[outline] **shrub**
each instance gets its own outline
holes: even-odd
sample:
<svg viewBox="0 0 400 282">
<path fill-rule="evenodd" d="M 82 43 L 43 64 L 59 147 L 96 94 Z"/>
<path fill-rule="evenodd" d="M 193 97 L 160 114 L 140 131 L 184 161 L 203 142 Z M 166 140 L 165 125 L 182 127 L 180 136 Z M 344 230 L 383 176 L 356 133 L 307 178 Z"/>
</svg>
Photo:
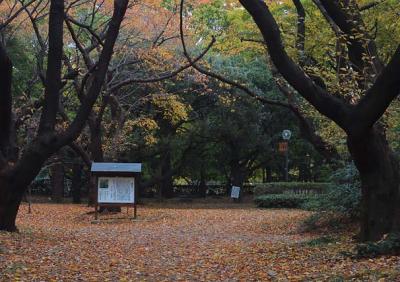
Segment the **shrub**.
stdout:
<svg viewBox="0 0 400 282">
<path fill-rule="evenodd" d="M 267 208 L 300 208 L 308 199 L 309 201 L 310 196 L 301 195 L 293 194 L 273 194 L 269 195 L 265 195 L 261 196 L 255 198 L 255 203 L 256 203 L 258 207 Z"/>
<path fill-rule="evenodd" d="M 361 192 L 357 169 L 355 168 L 354 164 L 350 164 L 335 172 L 330 179 L 333 183 L 327 188 L 327 193 L 323 194 L 318 197 L 311 198 L 310 200 L 302 204 L 302 208 L 307 210 L 318 211 L 303 222 L 303 231 L 311 231 L 322 228 L 340 229 L 360 216 L 361 208 L 360 209 Z"/>
<path fill-rule="evenodd" d="M 259 196 L 271 194 L 284 194 L 288 193 L 301 194 L 319 194 L 324 192 L 328 187 L 330 183 L 324 183 L 302 182 L 273 182 L 271 183 L 265 183 L 257 185 L 254 189 L 254 194 L 256 197 Z"/>
<path fill-rule="evenodd" d="M 328 186 L 327 192 L 319 197 L 314 198 L 304 203 L 303 208 L 308 210 L 338 212 L 352 218 L 357 218 L 360 214 L 360 207 L 361 191 L 357 171 L 354 165 L 351 164 L 336 172 L 331 178 L 332 184 Z"/>
<path fill-rule="evenodd" d="M 314 213 L 308 217 L 304 220 L 300 229 L 303 232 L 312 232 L 316 230 L 330 232 L 334 231 L 335 232 L 341 230 L 348 230 L 348 224 L 352 222 L 348 217 L 342 214 L 333 212 L 327 212 L 321 211 L 323 212 Z"/>
<path fill-rule="evenodd" d="M 363 244 L 357 245 L 356 250 L 357 254 L 356 255 L 357 258 L 364 258 L 375 257 L 383 255 L 400 255 L 400 233 L 391 233 L 385 238 L 378 242 L 370 242 Z"/>
</svg>

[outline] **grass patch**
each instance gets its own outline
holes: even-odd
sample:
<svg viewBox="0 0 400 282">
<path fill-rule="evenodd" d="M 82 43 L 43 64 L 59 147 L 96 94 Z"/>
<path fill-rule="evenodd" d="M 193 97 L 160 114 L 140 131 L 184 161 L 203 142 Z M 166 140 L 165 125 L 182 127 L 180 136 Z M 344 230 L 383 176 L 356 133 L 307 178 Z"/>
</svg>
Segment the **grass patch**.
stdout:
<svg viewBox="0 0 400 282">
<path fill-rule="evenodd" d="M 313 247 L 335 243 L 337 242 L 337 239 L 335 237 L 331 236 L 322 236 L 308 241 L 304 243 L 305 245 Z"/>
</svg>

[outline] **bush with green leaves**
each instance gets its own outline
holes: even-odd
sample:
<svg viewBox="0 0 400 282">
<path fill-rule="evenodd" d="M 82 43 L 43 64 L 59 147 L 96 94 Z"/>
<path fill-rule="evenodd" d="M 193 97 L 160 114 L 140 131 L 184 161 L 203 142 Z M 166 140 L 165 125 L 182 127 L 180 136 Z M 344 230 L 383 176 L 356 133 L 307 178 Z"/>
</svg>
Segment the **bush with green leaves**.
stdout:
<svg viewBox="0 0 400 282">
<path fill-rule="evenodd" d="M 338 212 L 352 218 L 357 218 L 360 214 L 360 203 L 361 195 L 360 182 L 359 182 L 357 170 L 353 164 L 350 164 L 339 170 L 334 173 L 331 178 L 332 184 L 329 185 L 327 193 L 323 194 L 308 201 L 303 204 L 304 209 L 316 211 L 325 211 Z"/>
<path fill-rule="evenodd" d="M 302 182 L 272 182 L 270 183 L 265 183 L 257 185 L 254 189 L 254 195 L 259 196 L 273 194 L 286 194 L 290 193 L 301 194 L 320 194 L 325 192 L 329 188 L 329 183 Z"/>
<path fill-rule="evenodd" d="M 391 233 L 393 234 L 388 234 L 388 236 L 380 241 L 376 242 L 370 242 L 363 244 L 358 245 L 356 248 L 356 258 L 365 258 L 374 257 L 382 255 L 400 255 L 400 233 Z"/>
<path fill-rule="evenodd" d="M 265 208 L 301 208 L 303 204 L 309 200 L 311 196 L 302 195 L 296 194 L 271 194 L 269 195 L 265 195 L 259 196 L 255 198 L 255 202 L 258 207 Z"/>
</svg>

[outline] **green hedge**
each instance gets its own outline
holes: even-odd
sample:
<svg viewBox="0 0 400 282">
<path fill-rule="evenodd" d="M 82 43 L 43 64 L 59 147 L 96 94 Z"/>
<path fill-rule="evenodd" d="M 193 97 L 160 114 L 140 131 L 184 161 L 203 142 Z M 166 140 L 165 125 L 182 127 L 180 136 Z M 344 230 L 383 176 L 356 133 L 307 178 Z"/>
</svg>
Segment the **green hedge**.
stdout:
<svg viewBox="0 0 400 282">
<path fill-rule="evenodd" d="M 329 188 L 330 183 L 326 183 L 304 182 L 274 182 L 270 183 L 266 183 L 257 185 L 254 189 L 254 197 L 265 195 L 274 194 L 291 194 L 289 193 L 298 194 L 320 194 L 325 192 Z"/>
<path fill-rule="evenodd" d="M 267 195 L 259 196 L 255 198 L 255 203 L 256 203 L 258 207 L 265 208 L 301 208 L 303 204 L 315 196 L 300 195 L 296 194 L 270 194 L 272 195 Z"/>
</svg>

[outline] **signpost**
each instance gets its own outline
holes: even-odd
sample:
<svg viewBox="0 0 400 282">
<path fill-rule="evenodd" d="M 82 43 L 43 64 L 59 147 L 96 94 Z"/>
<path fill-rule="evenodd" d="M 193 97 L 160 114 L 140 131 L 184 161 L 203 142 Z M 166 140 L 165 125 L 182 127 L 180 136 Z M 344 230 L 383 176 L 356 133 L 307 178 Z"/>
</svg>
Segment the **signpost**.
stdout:
<svg viewBox="0 0 400 282">
<path fill-rule="evenodd" d="M 279 152 L 282 153 L 286 153 L 288 149 L 288 142 L 286 141 L 282 142 L 279 142 L 278 147 Z"/>
<path fill-rule="evenodd" d="M 288 182 L 289 178 L 289 168 L 288 149 L 288 141 L 290 140 L 292 133 L 291 131 L 286 129 L 287 130 L 283 130 L 282 134 L 282 138 L 286 141 L 280 143 L 280 148 L 278 149 L 283 149 L 279 151 L 285 153 L 285 181 Z"/>
<path fill-rule="evenodd" d="M 91 174 L 95 179 L 94 183 L 96 183 L 95 212 L 95 219 L 98 220 L 98 207 L 113 207 L 117 206 L 120 207 L 124 206 L 134 208 L 134 218 L 136 218 L 136 199 L 135 194 L 137 187 L 137 179 L 141 171 L 141 163 L 92 163 Z"/>
</svg>

